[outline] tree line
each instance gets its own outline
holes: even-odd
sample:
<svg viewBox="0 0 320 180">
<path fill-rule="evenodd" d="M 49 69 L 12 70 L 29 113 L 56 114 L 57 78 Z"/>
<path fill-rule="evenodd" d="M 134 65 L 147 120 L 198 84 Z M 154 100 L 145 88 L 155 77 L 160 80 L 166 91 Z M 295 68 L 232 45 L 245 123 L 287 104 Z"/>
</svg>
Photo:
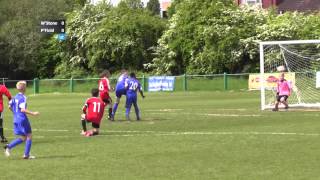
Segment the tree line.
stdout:
<svg viewBox="0 0 320 180">
<path fill-rule="evenodd" d="M 273 9 L 265 10 L 251 6 L 239 8 L 235 5 L 233 0 L 174 0 L 169 10 L 169 19 L 163 19 L 159 17 L 160 6 L 158 0 L 151 0 L 146 7 L 138 0 L 123 0 L 116 8 L 105 2 L 94 5 L 89 4 L 86 0 L 59 0 L 55 1 L 47 0 L 0 0 L 0 77 L 7 77 L 14 79 L 39 77 L 44 78 L 50 78 L 57 77 L 62 78 L 95 76 L 103 69 L 109 69 L 114 73 L 124 68 L 145 73 L 149 73 L 175 75 L 184 73 L 203 74 L 221 73 L 258 72 L 259 54 L 258 42 L 268 40 L 315 39 L 320 38 L 320 19 L 318 13 L 309 13 L 287 12 L 280 15 Z M 39 22 L 45 19 L 66 19 L 67 29 L 67 40 L 59 41 L 55 36 L 40 34 L 39 29 Z"/>
</svg>

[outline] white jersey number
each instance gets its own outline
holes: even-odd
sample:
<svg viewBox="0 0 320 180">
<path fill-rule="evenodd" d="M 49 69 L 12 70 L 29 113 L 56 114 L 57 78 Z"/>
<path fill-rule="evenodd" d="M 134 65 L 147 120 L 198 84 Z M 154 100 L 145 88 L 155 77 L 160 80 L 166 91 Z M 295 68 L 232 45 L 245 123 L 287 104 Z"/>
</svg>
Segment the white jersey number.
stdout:
<svg viewBox="0 0 320 180">
<path fill-rule="evenodd" d="M 136 90 L 138 86 L 138 83 L 130 83 L 130 85 L 129 89 L 132 90 Z"/>
<path fill-rule="evenodd" d="M 99 103 L 96 102 L 93 102 L 94 108 L 93 107 L 93 112 L 97 112 L 100 113 L 100 111 L 101 103 L 97 102 Z"/>
<path fill-rule="evenodd" d="M 99 89 L 100 91 L 104 91 L 104 88 L 102 80 L 99 84 Z"/>
<path fill-rule="evenodd" d="M 16 112 L 19 112 L 19 102 L 16 98 L 15 100 L 16 110 Z"/>
</svg>

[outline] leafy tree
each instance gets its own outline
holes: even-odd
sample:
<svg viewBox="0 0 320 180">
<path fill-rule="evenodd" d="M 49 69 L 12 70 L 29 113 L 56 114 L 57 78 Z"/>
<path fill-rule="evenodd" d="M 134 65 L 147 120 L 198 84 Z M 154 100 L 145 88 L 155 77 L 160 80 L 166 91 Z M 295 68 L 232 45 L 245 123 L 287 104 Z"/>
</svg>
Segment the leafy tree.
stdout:
<svg viewBox="0 0 320 180">
<path fill-rule="evenodd" d="M 265 10 L 255 7 L 249 6 L 241 8 L 235 6 L 231 0 L 224 1 L 214 0 L 193 0 L 183 1 L 174 3 L 172 12 L 174 13 L 169 20 L 169 27 L 159 40 L 159 44 L 155 49 L 155 57 L 152 63 L 146 64 L 146 67 L 152 69 L 159 74 L 179 74 L 184 73 L 205 74 L 229 72 L 231 73 L 246 72 L 258 72 L 259 59 L 258 42 L 268 40 L 312 39 L 319 39 L 319 15 L 315 14 L 306 14 L 294 12 L 288 12 L 282 15 L 278 15 L 272 10 Z M 197 9 L 197 11 L 190 11 L 190 9 Z"/>
<path fill-rule="evenodd" d="M 77 4 L 83 7 L 83 5 L 84 7 L 87 2 L 88 4 L 88 0 L 75 0 L 76 4 Z"/>
<path fill-rule="evenodd" d="M 146 8 L 155 15 L 159 15 L 160 13 L 160 5 L 159 0 L 150 0 L 147 4 Z"/>
<path fill-rule="evenodd" d="M 176 10 L 181 3 L 185 1 L 186 0 L 173 0 L 173 1 L 169 7 L 168 8 L 168 16 L 171 17 L 176 13 Z"/>
<path fill-rule="evenodd" d="M 64 17 L 64 12 L 71 10 L 74 6 L 74 0 L 59 0 L 55 1 L 47 0 L 11 0 L 9 1 L 0 1 L 0 44 L 3 48 L 0 49 L 1 59 L 0 73 L 4 76 L 12 78 L 31 78 L 38 75 L 38 66 L 42 60 L 39 56 L 39 51 L 44 42 L 48 40 L 48 36 L 40 34 L 39 29 L 39 24 L 41 20 L 48 19 L 60 19 Z"/>
<path fill-rule="evenodd" d="M 232 10 L 236 8 L 233 4 L 233 1 L 203 0 L 198 1 L 186 1 L 176 6 L 176 12 L 169 21 L 169 29 L 167 30 L 159 41 L 159 45 L 156 49 L 156 57 L 153 62 L 155 64 L 147 64 L 147 67 L 154 68 L 157 73 L 176 74 L 180 74 L 185 72 L 194 73 L 218 73 L 226 68 L 225 66 L 227 58 L 222 49 L 233 46 L 233 42 L 222 38 L 224 37 L 229 38 L 230 32 L 226 31 L 230 25 L 227 23 L 239 23 L 232 20 L 228 13 Z M 197 11 L 190 11 L 190 9 L 197 9 Z M 230 31 L 234 29 L 229 28 Z"/>
<path fill-rule="evenodd" d="M 153 16 L 148 10 L 126 6 L 111 7 L 107 4 L 100 4 L 96 6 L 86 5 L 83 9 L 75 11 L 68 15 L 68 25 L 69 39 L 65 42 L 66 46 L 62 64 L 57 67 L 60 70 L 55 73 L 66 74 L 63 70 L 73 69 L 77 67 L 89 74 L 93 73 L 97 74 L 103 69 L 119 70 L 124 67 L 135 69 L 143 70 L 143 64 L 150 62 L 153 57 L 151 47 L 156 46 L 158 40 L 165 28 L 165 21 L 158 17 Z M 60 66 L 66 66 L 70 68 L 64 68 Z"/>
<path fill-rule="evenodd" d="M 134 9 L 139 9 L 143 8 L 143 2 L 142 4 L 141 0 L 121 0 L 119 4 L 119 7 L 126 7 Z"/>
<path fill-rule="evenodd" d="M 320 21 L 319 14 L 308 14 L 293 12 L 287 12 L 281 15 L 276 14 L 273 10 L 265 10 L 254 7 L 248 7 L 240 8 L 234 5 L 234 0 L 175 0 L 169 10 L 170 19 L 168 21 L 152 14 L 158 11 L 155 7 L 156 1 L 151 0 L 147 7 L 153 11 L 144 9 L 140 0 L 122 0 L 118 7 L 112 7 L 104 1 L 96 6 L 91 5 L 85 0 L 9 0 L 0 0 L 0 76 L 13 78 L 54 77 L 81 77 L 96 74 L 103 69 L 117 70 L 124 67 L 146 71 L 152 70 L 159 74 L 175 74 L 188 73 L 203 74 L 229 72 L 258 72 L 259 59 L 258 42 L 269 40 L 320 39 Z M 46 19 L 62 19 L 67 17 L 67 40 L 60 42 L 50 35 L 39 34 L 39 21 Z"/>
</svg>

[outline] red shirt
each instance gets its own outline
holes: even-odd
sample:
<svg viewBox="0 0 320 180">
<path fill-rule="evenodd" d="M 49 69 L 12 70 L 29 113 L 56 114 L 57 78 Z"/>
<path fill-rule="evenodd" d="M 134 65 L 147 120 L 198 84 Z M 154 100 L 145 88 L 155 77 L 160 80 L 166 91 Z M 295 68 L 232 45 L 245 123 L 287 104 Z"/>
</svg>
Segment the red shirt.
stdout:
<svg viewBox="0 0 320 180">
<path fill-rule="evenodd" d="M 10 102 L 11 98 L 11 95 L 9 91 L 4 85 L 0 85 L 0 112 L 4 111 L 3 110 L 3 95 L 7 96 L 7 97 Z"/>
<path fill-rule="evenodd" d="M 90 97 L 92 98 L 88 98 L 82 110 L 86 113 L 86 119 L 91 122 L 93 122 L 99 124 L 100 124 L 102 118 L 104 113 L 105 104 L 104 103 L 100 98 L 96 97 Z"/>
<path fill-rule="evenodd" d="M 100 98 L 104 100 L 109 99 L 110 95 L 109 97 L 109 90 L 111 89 L 109 81 L 109 79 L 105 77 L 104 77 L 100 79 L 99 82 L 99 86 Z"/>
</svg>

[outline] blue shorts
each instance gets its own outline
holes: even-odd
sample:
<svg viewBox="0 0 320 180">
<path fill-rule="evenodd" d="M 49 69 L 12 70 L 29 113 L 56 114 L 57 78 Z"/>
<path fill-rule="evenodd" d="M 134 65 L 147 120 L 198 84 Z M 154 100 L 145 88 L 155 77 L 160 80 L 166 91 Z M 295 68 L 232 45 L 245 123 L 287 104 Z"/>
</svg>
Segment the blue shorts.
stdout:
<svg viewBox="0 0 320 180">
<path fill-rule="evenodd" d="M 25 120 L 21 122 L 14 122 L 14 134 L 22 136 L 27 136 L 27 135 L 32 133 L 31 127 L 30 124 L 28 120 Z"/>
<path fill-rule="evenodd" d="M 122 95 L 126 95 L 126 89 L 116 89 L 115 93 L 116 95 L 116 97 L 121 98 Z"/>
<path fill-rule="evenodd" d="M 124 107 L 129 108 L 133 105 L 131 104 L 137 104 L 137 96 L 127 96 L 126 101 L 126 106 Z"/>
</svg>

